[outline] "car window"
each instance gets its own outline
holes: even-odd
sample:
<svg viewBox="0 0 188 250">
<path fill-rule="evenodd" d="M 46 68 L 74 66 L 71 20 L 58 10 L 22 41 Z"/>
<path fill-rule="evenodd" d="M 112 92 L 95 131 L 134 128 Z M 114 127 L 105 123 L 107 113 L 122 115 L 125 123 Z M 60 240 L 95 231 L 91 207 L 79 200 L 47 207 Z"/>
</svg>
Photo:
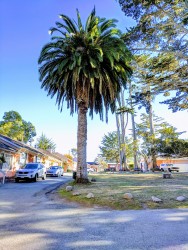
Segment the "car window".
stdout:
<svg viewBox="0 0 188 250">
<path fill-rule="evenodd" d="M 26 164 L 25 169 L 37 169 L 38 165 L 39 164 Z"/>
<path fill-rule="evenodd" d="M 58 169 L 58 167 L 50 167 L 50 169 Z"/>
</svg>

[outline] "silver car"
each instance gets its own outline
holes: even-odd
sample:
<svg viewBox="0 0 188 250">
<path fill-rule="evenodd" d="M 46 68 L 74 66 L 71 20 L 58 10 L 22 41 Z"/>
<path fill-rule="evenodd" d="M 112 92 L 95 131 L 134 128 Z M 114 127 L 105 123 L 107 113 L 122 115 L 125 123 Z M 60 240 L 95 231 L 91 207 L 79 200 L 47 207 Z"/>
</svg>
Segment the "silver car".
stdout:
<svg viewBox="0 0 188 250">
<path fill-rule="evenodd" d="M 54 176 L 58 177 L 63 176 L 63 168 L 59 166 L 51 166 L 47 171 L 46 175 L 49 176 Z"/>
</svg>

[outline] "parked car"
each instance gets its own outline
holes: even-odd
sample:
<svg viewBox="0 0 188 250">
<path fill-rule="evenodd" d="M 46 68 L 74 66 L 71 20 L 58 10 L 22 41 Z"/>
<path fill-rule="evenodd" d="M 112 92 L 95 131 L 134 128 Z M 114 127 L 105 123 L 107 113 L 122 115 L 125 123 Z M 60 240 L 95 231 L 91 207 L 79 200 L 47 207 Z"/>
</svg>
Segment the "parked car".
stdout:
<svg viewBox="0 0 188 250">
<path fill-rule="evenodd" d="M 62 167 L 60 166 L 51 166 L 47 171 L 47 176 L 57 176 L 58 177 L 63 176 L 63 174 L 64 172 Z"/>
<path fill-rule="evenodd" d="M 94 172 L 94 169 L 92 168 L 87 168 L 87 172 L 90 173 Z"/>
<path fill-rule="evenodd" d="M 46 178 L 46 169 L 44 165 L 40 163 L 27 163 L 23 169 L 20 169 L 16 171 L 15 180 L 15 182 L 19 182 L 21 180 L 32 180 L 36 182 L 38 178 L 42 178 L 44 181 Z"/>
<path fill-rule="evenodd" d="M 105 169 L 104 168 L 104 172 L 116 172 L 116 167 L 110 167 Z"/>
<path fill-rule="evenodd" d="M 139 172 L 137 173 L 142 172 L 144 171 L 139 167 L 135 167 L 134 170 L 134 172 Z"/>
<path fill-rule="evenodd" d="M 173 164 L 163 163 L 164 164 L 160 164 L 160 167 L 161 171 L 167 171 L 171 172 L 174 171 L 179 172 L 179 168 L 178 167 L 174 167 L 174 165 Z"/>
</svg>

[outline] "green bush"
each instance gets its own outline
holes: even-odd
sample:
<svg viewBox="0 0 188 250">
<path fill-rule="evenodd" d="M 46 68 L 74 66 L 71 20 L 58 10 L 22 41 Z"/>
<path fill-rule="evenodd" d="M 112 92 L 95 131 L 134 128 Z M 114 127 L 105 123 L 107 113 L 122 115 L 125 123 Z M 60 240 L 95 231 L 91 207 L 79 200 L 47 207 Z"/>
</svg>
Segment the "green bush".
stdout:
<svg viewBox="0 0 188 250">
<path fill-rule="evenodd" d="M 128 166 L 130 170 L 134 170 L 134 164 L 132 163 L 131 162 Z"/>
</svg>

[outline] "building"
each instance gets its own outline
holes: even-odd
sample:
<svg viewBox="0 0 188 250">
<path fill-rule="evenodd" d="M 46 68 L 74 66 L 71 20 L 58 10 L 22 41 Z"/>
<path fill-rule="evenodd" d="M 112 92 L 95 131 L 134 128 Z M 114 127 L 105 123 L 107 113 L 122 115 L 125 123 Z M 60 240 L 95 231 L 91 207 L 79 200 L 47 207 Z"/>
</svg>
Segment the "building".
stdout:
<svg viewBox="0 0 188 250">
<path fill-rule="evenodd" d="M 47 168 L 51 166 L 52 165 L 58 165 L 64 167 L 72 164 L 67 158 L 60 154 L 41 149 L 37 149 L 26 144 L 22 142 L 14 140 L 6 136 L 0 134 L 0 160 L 2 157 L 6 160 L 4 164 L 1 160 L 0 163 L 0 168 L 1 170 L 0 177 L 2 177 L 4 172 L 5 174 L 6 172 L 6 177 L 13 177 L 15 174 L 16 170 L 24 166 L 26 163 L 31 162 L 39 162 L 43 163 L 46 167 Z M 66 169 L 63 170 L 66 172 Z"/>
<path fill-rule="evenodd" d="M 99 164 L 95 162 L 87 162 L 87 168 L 90 168 L 94 170 L 94 172 L 98 172 L 99 170 Z"/>
<path fill-rule="evenodd" d="M 173 167 L 178 167 L 180 172 L 188 172 L 188 157 L 183 157 L 181 158 L 157 158 L 157 165 L 160 166 L 162 164 L 173 164 Z"/>
</svg>

